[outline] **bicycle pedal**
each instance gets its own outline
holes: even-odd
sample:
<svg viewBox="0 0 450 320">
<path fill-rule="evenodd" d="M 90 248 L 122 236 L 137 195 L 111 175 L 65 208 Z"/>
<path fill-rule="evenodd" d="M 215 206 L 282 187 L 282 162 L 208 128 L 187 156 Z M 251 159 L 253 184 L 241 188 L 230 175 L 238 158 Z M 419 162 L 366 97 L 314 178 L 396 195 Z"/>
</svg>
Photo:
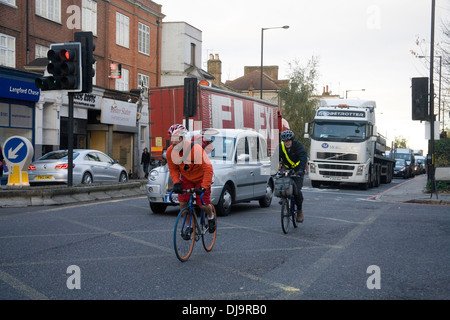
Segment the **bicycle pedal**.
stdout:
<svg viewBox="0 0 450 320">
<path fill-rule="evenodd" d="M 191 235 L 193 231 L 193 229 L 191 228 L 187 229 L 183 230 L 185 231 L 181 231 L 181 237 L 185 240 L 189 240 L 191 239 Z"/>
</svg>

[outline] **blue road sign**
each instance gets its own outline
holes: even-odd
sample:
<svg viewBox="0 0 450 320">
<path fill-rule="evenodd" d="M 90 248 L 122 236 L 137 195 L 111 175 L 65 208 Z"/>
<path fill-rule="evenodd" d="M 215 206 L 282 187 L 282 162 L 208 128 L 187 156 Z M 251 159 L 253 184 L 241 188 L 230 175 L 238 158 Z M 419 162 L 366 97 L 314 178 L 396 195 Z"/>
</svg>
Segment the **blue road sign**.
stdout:
<svg viewBox="0 0 450 320">
<path fill-rule="evenodd" d="M 24 139 L 17 137 L 15 137 L 10 139 L 5 143 L 3 151 L 4 155 L 5 158 L 10 162 L 14 164 L 16 164 L 20 163 L 25 160 L 28 154 L 28 149 L 26 141 Z"/>
</svg>

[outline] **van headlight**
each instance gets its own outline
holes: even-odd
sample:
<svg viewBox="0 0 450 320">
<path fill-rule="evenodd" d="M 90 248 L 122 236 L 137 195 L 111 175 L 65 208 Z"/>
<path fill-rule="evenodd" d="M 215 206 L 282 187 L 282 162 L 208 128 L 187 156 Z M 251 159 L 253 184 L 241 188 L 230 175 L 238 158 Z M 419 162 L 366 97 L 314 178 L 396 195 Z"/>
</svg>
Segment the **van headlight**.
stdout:
<svg viewBox="0 0 450 320">
<path fill-rule="evenodd" d="M 149 178 L 151 181 L 155 181 L 158 177 L 159 176 L 159 172 L 155 170 L 152 170 L 150 173 Z"/>
</svg>

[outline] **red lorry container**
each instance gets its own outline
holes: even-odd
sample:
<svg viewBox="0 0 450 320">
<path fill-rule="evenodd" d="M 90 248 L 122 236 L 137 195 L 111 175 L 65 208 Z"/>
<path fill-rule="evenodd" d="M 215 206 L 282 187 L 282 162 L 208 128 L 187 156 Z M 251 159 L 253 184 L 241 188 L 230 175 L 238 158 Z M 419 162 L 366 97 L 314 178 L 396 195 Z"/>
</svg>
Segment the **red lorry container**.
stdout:
<svg viewBox="0 0 450 320">
<path fill-rule="evenodd" d="M 204 128 L 240 129 L 245 128 L 253 129 L 263 134 L 267 138 L 270 155 L 278 142 L 278 131 L 289 128 L 287 121 L 282 118 L 277 105 L 269 103 L 265 101 L 229 91 L 200 85 L 198 89 L 197 100 L 198 98 L 197 116 L 189 119 L 188 123 L 183 116 L 184 86 L 159 87 L 149 89 L 151 151 L 153 159 L 161 159 L 163 151 L 168 148 L 170 141 L 167 131 L 172 124 L 183 123 L 191 130 L 198 130 Z"/>
</svg>

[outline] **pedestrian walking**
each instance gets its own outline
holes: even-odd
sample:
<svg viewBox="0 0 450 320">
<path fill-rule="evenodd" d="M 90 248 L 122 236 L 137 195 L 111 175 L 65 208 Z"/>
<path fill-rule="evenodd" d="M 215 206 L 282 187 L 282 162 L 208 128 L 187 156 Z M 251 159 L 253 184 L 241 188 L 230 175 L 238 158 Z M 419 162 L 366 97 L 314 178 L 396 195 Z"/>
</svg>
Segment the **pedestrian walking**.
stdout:
<svg viewBox="0 0 450 320">
<path fill-rule="evenodd" d="M 148 178 L 148 173 L 149 167 L 151 160 L 150 153 L 149 153 L 147 148 L 144 148 L 141 159 L 141 165 L 143 165 L 143 169 L 145 176 L 145 178 Z"/>
</svg>

